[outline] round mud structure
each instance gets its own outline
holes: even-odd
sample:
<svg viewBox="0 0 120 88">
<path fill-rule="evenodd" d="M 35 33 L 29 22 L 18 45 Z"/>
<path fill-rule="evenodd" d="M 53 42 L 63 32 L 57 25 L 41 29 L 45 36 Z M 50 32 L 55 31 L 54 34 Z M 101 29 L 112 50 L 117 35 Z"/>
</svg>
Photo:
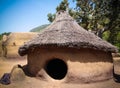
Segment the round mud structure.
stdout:
<svg viewBox="0 0 120 88">
<path fill-rule="evenodd" d="M 66 76 L 68 68 L 67 67 L 66 63 L 60 59 L 53 59 L 49 61 L 48 61 L 45 67 L 45 69 L 48 75 L 55 79 L 60 80 L 64 78 Z"/>
</svg>

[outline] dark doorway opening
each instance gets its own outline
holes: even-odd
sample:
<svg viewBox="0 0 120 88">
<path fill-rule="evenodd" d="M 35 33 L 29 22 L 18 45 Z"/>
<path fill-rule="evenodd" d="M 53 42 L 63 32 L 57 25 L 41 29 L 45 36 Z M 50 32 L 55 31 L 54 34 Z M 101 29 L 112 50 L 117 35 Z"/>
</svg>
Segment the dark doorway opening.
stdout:
<svg viewBox="0 0 120 88">
<path fill-rule="evenodd" d="M 63 60 L 55 58 L 56 59 L 53 59 L 49 61 L 48 62 L 45 67 L 45 69 L 48 75 L 55 79 L 59 79 L 58 80 L 62 79 L 66 76 L 67 72 L 67 68 L 68 69 L 66 64 Z"/>
</svg>

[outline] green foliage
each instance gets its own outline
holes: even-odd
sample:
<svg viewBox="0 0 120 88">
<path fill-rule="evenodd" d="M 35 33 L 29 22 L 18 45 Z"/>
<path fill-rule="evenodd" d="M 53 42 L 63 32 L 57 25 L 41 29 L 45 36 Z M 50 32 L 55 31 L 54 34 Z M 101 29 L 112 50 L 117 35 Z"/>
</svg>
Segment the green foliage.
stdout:
<svg viewBox="0 0 120 88">
<path fill-rule="evenodd" d="M 120 32 L 119 30 L 117 37 L 115 46 L 117 46 L 119 50 L 120 53 Z"/>
<path fill-rule="evenodd" d="M 59 12 L 61 10 L 67 11 L 69 7 L 69 5 L 68 0 L 64 0 L 59 4 L 60 5 L 56 7 L 56 12 Z M 55 14 L 48 13 L 47 17 L 48 17 L 49 22 L 53 22 L 53 21 L 55 18 Z"/>
<path fill-rule="evenodd" d="M 56 10 L 57 12 L 61 10 L 67 11 L 65 10 L 67 10 L 69 5 L 68 0 L 64 0 L 58 5 L 60 6 L 57 6 Z"/>
<path fill-rule="evenodd" d="M 120 21 L 119 17 L 120 9 L 119 11 L 120 7 L 119 8 L 120 1 L 118 0 L 74 0 L 75 3 L 76 1 L 76 7 L 75 9 L 77 13 L 78 17 L 78 18 L 75 19 L 80 19 L 76 21 L 87 30 L 91 30 L 95 32 L 95 34 L 102 38 L 102 36 L 101 36 L 105 31 L 109 30 L 113 30 L 116 26 L 116 25 L 120 25 L 118 23 L 118 18 Z"/>
<path fill-rule="evenodd" d="M 110 33 L 111 32 L 107 31 L 103 33 L 103 38 L 104 40 L 108 40 Z"/>
<path fill-rule="evenodd" d="M 120 31 L 118 29 L 118 32 L 116 28 L 115 34 L 113 31 L 112 36 L 112 40 L 114 37 L 114 39 L 112 42 L 114 46 L 115 44 L 116 48 L 117 46 L 120 53 Z M 107 31 L 103 33 L 103 39 L 108 41 L 110 38 L 110 36 L 111 32 L 109 31 Z"/>
<path fill-rule="evenodd" d="M 118 49 L 119 54 L 120 52 L 120 43 L 116 43 L 115 45 Z"/>
<path fill-rule="evenodd" d="M 49 26 L 49 24 L 45 24 L 43 25 L 42 25 L 31 30 L 29 31 L 32 32 L 39 32 L 48 26 Z"/>
<path fill-rule="evenodd" d="M 50 14 L 47 15 L 48 17 L 49 22 L 53 22 L 53 21 L 55 18 L 55 14 L 48 13 Z"/>
</svg>

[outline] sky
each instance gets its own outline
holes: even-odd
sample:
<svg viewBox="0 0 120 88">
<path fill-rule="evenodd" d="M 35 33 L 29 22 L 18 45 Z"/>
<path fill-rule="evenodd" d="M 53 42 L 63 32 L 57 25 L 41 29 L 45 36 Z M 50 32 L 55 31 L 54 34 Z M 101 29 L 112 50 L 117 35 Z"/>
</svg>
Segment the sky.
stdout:
<svg viewBox="0 0 120 88">
<path fill-rule="evenodd" d="M 47 16 L 48 13 L 55 13 L 56 11 L 55 9 L 59 4 L 62 0 L 0 0 L 0 34 L 6 32 L 28 32 L 32 29 L 44 24 L 49 24 L 49 23 Z M 75 3 L 71 2 L 74 0 L 68 0 L 70 4 L 70 6 L 72 9 L 75 5 Z"/>
</svg>

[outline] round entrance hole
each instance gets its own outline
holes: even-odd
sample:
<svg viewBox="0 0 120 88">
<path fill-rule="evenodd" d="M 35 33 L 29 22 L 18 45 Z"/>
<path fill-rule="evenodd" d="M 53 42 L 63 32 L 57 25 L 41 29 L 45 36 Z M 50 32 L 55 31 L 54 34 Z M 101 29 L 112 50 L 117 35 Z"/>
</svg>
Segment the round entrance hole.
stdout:
<svg viewBox="0 0 120 88">
<path fill-rule="evenodd" d="M 63 60 L 55 58 L 56 59 L 53 59 L 49 61 L 48 62 L 45 67 L 45 69 L 48 75 L 55 79 L 59 79 L 58 80 L 62 79 L 66 76 L 67 72 L 67 68 L 68 69 L 66 64 Z"/>
</svg>

